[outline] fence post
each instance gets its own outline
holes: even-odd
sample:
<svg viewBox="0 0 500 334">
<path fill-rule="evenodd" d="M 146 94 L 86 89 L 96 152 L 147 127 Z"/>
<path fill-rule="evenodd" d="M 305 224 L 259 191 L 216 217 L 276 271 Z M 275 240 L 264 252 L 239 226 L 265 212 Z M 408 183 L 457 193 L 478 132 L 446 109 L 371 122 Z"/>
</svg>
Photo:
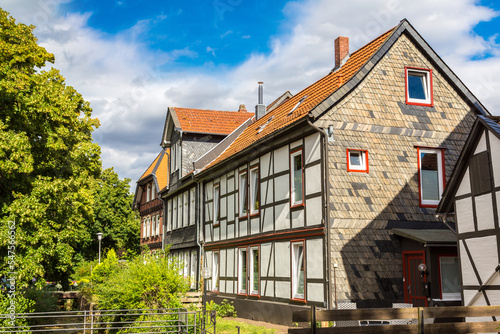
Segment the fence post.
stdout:
<svg viewBox="0 0 500 334">
<path fill-rule="evenodd" d="M 311 334 L 316 334 L 316 306 L 312 305 L 314 306 L 311 306 Z"/>
<path fill-rule="evenodd" d="M 83 313 L 84 321 L 84 334 L 86 334 L 86 310 L 84 310 L 84 315 Z"/>
<path fill-rule="evenodd" d="M 424 334 L 425 329 L 424 328 L 424 308 L 420 307 L 418 307 L 418 333 L 420 334 Z"/>
<path fill-rule="evenodd" d="M 93 310 L 88 311 L 90 312 L 91 318 L 91 334 L 93 334 L 93 328 L 94 330 L 93 323 L 94 325 L 94 320 L 93 315 L 94 317 L 93 312 Z"/>
</svg>

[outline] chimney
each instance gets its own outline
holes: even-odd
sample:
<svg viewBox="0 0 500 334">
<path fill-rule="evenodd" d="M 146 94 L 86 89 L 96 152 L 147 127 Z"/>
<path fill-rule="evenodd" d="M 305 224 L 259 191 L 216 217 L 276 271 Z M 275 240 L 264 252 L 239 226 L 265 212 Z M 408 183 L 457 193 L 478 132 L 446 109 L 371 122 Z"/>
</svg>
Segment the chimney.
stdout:
<svg viewBox="0 0 500 334">
<path fill-rule="evenodd" d="M 240 104 L 238 112 L 247 112 L 247 110 L 245 104 Z"/>
<path fill-rule="evenodd" d="M 255 108 L 255 114 L 256 120 L 257 120 L 264 116 L 266 112 L 266 107 L 263 103 L 263 82 L 258 82 L 259 86 L 258 87 L 258 103 Z"/>
<path fill-rule="evenodd" d="M 341 65 L 343 60 L 349 55 L 349 38 L 345 37 L 337 37 L 334 42 L 335 46 L 335 69 L 340 68 Z"/>
</svg>

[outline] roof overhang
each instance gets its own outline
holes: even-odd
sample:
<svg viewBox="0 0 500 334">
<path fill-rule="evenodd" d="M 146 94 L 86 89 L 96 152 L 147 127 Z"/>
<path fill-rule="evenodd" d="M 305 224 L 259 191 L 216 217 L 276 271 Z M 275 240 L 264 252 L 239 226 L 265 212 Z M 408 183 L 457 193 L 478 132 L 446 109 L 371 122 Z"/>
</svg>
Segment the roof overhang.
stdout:
<svg viewBox="0 0 500 334">
<path fill-rule="evenodd" d="M 393 228 L 390 232 L 394 235 L 415 241 L 424 245 L 424 247 L 431 246 L 452 246 L 456 247 L 457 243 L 457 237 L 451 230 L 447 229 L 409 229 Z"/>
</svg>

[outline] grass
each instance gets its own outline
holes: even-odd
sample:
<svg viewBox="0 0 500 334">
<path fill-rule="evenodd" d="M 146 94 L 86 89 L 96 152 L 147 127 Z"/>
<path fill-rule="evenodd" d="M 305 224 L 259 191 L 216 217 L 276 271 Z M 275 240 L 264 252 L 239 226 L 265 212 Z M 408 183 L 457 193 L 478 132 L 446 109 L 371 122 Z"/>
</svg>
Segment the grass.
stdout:
<svg viewBox="0 0 500 334">
<path fill-rule="evenodd" d="M 228 318 L 221 318 L 217 317 L 217 333 L 226 334 L 237 334 L 239 330 L 235 327 L 240 326 L 240 334 L 271 334 L 275 333 L 275 329 L 270 329 L 262 326 L 258 326 L 252 325 L 242 322 Z"/>
</svg>

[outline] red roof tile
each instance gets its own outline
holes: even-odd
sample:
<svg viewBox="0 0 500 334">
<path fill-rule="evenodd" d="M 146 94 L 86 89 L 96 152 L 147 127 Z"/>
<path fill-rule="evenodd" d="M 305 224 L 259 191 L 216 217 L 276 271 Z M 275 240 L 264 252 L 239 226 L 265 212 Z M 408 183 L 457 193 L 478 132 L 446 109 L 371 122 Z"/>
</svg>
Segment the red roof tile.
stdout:
<svg viewBox="0 0 500 334">
<path fill-rule="evenodd" d="M 213 166 L 228 158 L 268 135 L 297 121 L 305 116 L 315 107 L 350 80 L 375 53 L 391 34 L 394 29 L 391 29 L 368 44 L 353 53 L 341 68 L 334 72 L 332 72 L 295 95 L 261 118 L 252 124 L 216 159 L 209 164 L 206 168 Z M 291 114 L 290 111 L 302 100 L 302 102 Z M 260 127 L 267 123 L 261 131 Z M 272 116 L 272 121 L 268 121 Z"/>
<path fill-rule="evenodd" d="M 232 111 L 222 111 L 198 109 L 179 108 L 175 107 L 175 111 L 181 127 L 182 131 L 187 132 L 218 134 L 227 135 L 232 132 L 245 121 L 255 115 L 252 113 L 241 111 L 236 112 Z"/>
</svg>

